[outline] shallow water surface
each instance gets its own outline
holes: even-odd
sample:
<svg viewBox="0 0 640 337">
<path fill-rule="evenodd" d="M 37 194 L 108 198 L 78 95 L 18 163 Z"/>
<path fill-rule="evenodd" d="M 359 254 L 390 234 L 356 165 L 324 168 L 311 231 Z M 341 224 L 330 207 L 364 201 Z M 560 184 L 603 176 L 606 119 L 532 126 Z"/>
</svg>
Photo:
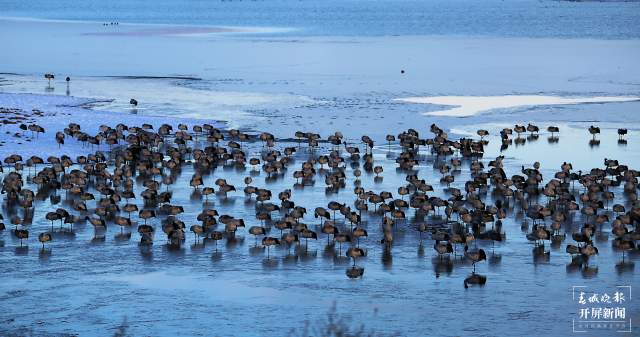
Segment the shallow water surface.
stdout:
<svg viewBox="0 0 640 337">
<path fill-rule="evenodd" d="M 52 226 L 43 216 L 61 205 L 52 205 L 46 196 L 36 204 L 33 224 L 28 226 L 32 236 L 23 248 L 9 230 L 0 233 L 0 264 L 4 273 L 0 285 L 0 304 L 5 310 L 0 325 L 8 333 L 41 335 L 54 334 L 104 335 L 123 327 L 132 335 L 243 335 L 284 336 L 292 329 L 300 331 L 307 321 L 311 326 L 321 325 L 334 301 L 340 314 L 350 316 L 353 323 L 382 333 L 421 336 L 431 334 L 447 336 L 468 335 L 570 335 L 577 308 L 572 299 L 572 286 L 589 286 L 606 292 L 618 285 L 634 285 L 640 271 L 632 265 L 617 267 L 622 255 L 612 249 L 608 224 L 596 242 L 600 254 L 590 261 L 590 269 L 575 267 L 563 247 L 572 242 L 570 235 L 560 243 L 545 246 L 550 255 L 539 255 L 524 235 L 532 226 L 514 206 L 504 224 L 507 239 L 504 243 L 478 242 L 488 253 L 488 260 L 477 264 L 477 271 L 488 278 L 486 286 L 464 289 L 463 281 L 473 269 L 470 263 L 459 256 L 462 247 L 457 247 L 458 257 L 438 258 L 428 234 L 421 241 L 413 226 L 418 222 L 441 223 L 440 214 L 423 219 L 408 211 L 406 220 L 399 220 L 391 252 L 381 246 L 380 216 L 371 211 L 363 213 L 363 225 L 370 234 L 359 243 L 368 254 L 355 262 L 366 270 L 362 279 L 349 279 L 344 273 L 353 263 L 344 255 L 348 245 L 327 245 L 327 235 L 321 234 L 312 210 L 333 200 L 351 205 L 354 199 L 353 167 L 348 163 L 346 187 L 337 193 L 325 189 L 323 177 L 328 171 L 320 169 L 314 185 L 297 186 L 291 174 L 309 155 L 303 147 L 284 175 L 270 178 L 263 172 L 220 166 L 204 179 L 207 187 L 220 177 L 241 188 L 244 176 L 252 176 L 254 185 L 278 192 L 293 186 L 293 201 L 309 210 L 303 221 L 319 233 L 318 238 L 298 248 L 272 247 L 269 253 L 244 228 L 233 239 L 202 245 L 188 231 L 183 248 L 170 250 L 160 229 L 160 219 L 149 219 L 157 230 L 153 247 L 138 246 L 139 234 L 110 225 L 105 232 L 95 231 L 89 223 L 76 224 L 73 234 L 54 223 L 54 240 L 43 252 L 35 237 Z M 603 158 L 616 158 L 633 168 L 640 164 L 640 149 L 632 137 L 627 145 L 618 144 L 615 130 L 603 129 L 599 146 L 588 147 L 591 136 L 583 129 L 562 125 L 558 143 L 548 143 L 545 133 L 502 151 L 507 175 L 520 174 L 521 164 L 529 168 L 534 160 L 540 160 L 545 181 L 551 178 L 563 161 L 573 161 L 575 171 L 603 166 Z M 177 216 L 189 226 L 196 223 L 195 217 L 205 206 L 246 220 L 247 227 L 261 223 L 255 219 L 256 202 L 236 192 L 207 199 L 187 185 L 194 169 L 186 164 L 172 186 L 172 204 L 183 205 L 186 212 Z M 392 192 L 395 196 L 397 187 L 405 183 L 404 172 L 396 170 L 395 157 L 399 150 L 398 144 L 379 144 L 374 150 L 375 163 L 385 168 L 380 178 L 364 171 L 360 184 L 367 190 Z M 438 169 L 445 159 L 433 157 L 423 148 L 420 164 L 415 168 L 419 176 L 435 187 L 430 195 L 445 196 Z M 498 138 L 490 135 L 484 165 L 500 154 Z M 562 229 L 569 234 L 578 229 L 585 219 L 577 212 Z M 467 160 L 451 186 L 462 188 L 470 172 Z M 626 307 L 633 320 L 637 317 L 640 303 L 632 300 Z M 262 149 L 259 143 L 250 144 L 246 151 L 255 155 Z M 344 231 L 350 228 L 338 214 L 336 223 Z M 267 223 L 271 236 L 279 236 L 279 231 Z M 141 179 L 137 179 L 136 195 L 144 189 Z M 628 205 L 620 192 L 615 201 Z M 492 125 L 489 130 L 494 135 L 501 125 Z M 636 262 L 637 250 L 626 258 Z M 540 316 L 546 321 L 541 333 Z M 5 207 L 5 220 L 12 213 Z M 280 141 L 279 146 L 297 146 Z M 475 132 L 471 128 L 458 133 Z M 494 194 L 486 194 L 489 203 Z M 543 195 L 537 202 L 546 203 Z"/>
</svg>

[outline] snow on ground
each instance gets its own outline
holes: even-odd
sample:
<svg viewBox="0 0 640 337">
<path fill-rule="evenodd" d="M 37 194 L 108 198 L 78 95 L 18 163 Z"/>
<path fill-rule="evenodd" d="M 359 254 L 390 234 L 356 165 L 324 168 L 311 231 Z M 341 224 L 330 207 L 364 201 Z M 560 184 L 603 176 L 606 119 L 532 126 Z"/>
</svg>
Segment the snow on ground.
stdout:
<svg viewBox="0 0 640 337">
<path fill-rule="evenodd" d="M 640 97 L 624 96 L 620 97 L 606 96 L 582 97 L 567 97 L 536 95 L 506 95 L 502 96 L 450 96 L 416 97 L 400 98 L 396 101 L 411 103 L 442 105 L 448 107 L 441 110 L 426 112 L 425 115 L 430 116 L 439 116 L 466 117 L 475 115 L 482 112 L 495 109 L 514 108 L 529 106 L 567 105 L 574 104 L 603 103 L 638 101 Z"/>
<path fill-rule="evenodd" d="M 139 126 L 145 123 L 151 124 L 156 128 L 162 124 L 167 123 L 176 127 L 179 122 L 191 126 L 197 124 L 208 123 L 217 127 L 221 127 L 223 123 L 212 120 L 192 119 L 118 113 L 107 111 L 93 110 L 89 108 L 91 104 L 96 103 L 94 99 L 53 95 L 25 94 L 12 94 L 0 93 L 0 121 L 10 121 L 16 124 L 0 124 L 1 139 L 0 146 L 0 159 L 15 153 L 27 157 L 34 155 L 42 157 L 68 155 L 72 158 L 99 150 L 108 150 L 108 145 L 90 148 L 67 136 L 65 140 L 65 144 L 59 147 L 55 140 L 55 132 L 62 131 L 71 123 L 78 123 L 84 131 L 90 134 L 98 133 L 100 125 L 107 125 L 114 128 L 119 122 L 131 126 Z M 46 129 L 43 134 L 36 135 L 29 131 L 22 130 L 19 126 L 23 123 L 27 125 L 35 123 Z M 9 112 L 6 109 L 17 109 Z"/>
</svg>

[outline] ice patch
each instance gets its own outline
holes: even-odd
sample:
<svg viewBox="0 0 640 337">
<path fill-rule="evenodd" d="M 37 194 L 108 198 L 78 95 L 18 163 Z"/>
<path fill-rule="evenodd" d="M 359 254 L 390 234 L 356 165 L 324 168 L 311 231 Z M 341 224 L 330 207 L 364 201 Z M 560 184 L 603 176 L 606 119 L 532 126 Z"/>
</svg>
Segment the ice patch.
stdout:
<svg viewBox="0 0 640 337">
<path fill-rule="evenodd" d="M 84 107 L 96 102 L 96 99 L 57 95 L 19 94 L 0 93 L 0 108 L 11 109 L 18 109 L 20 114 L 26 118 L 14 124 L 0 124 L 0 130 L 3 134 L 0 138 L 0 158 L 16 153 L 26 157 L 33 155 L 44 156 L 52 155 L 59 156 L 64 154 L 73 157 L 80 155 L 85 155 L 89 152 L 98 151 L 105 151 L 109 149 L 108 145 L 104 144 L 90 148 L 78 140 L 68 137 L 64 145 L 60 146 L 55 142 L 53 136 L 56 131 L 61 131 L 71 122 L 79 123 L 83 131 L 94 134 L 98 131 L 101 125 L 109 125 L 113 126 L 117 123 L 124 123 L 130 125 L 139 125 L 147 123 L 157 126 L 167 123 L 175 126 L 178 122 L 190 125 L 208 123 L 221 128 L 221 123 L 211 119 L 176 118 L 171 116 L 162 116 L 122 113 L 112 111 L 88 109 Z M 35 123 L 45 128 L 45 133 L 38 136 L 18 128 L 21 123 L 30 124 Z M 15 114 L 5 111 L 0 115 L 1 119 L 7 119 Z M 33 108 L 42 111 L 42 115 L 34 115 Z"/>
<path fill-rule="evenodd" d="M 312 97 L 287 93 L 274 93 L 251 91 L 239 91 L 221 90 L 209 82 L 186 76 L 148 77 L 140 76 L 120 76 L 118 77 L 74 77 L 69 87 L 61 80 L 54 81 L 51 88 L 45 88 L 46 94 L 61 95 L 68 94 L 78 97 L 91 97 L 100 103 L 91 107 L 96 110 L 100 110 L 125 113 L 149 114 L 173 117 L 227 121 L 232 129 L 248 125 L 252 126 L 265 120 L 261 110 L 276 110 L 308 105 L 317 103 Z M 36 93 L 43 90 L 43 86 L 48 84 L 41 79 L 30 76 L 2 76 L 11 82 L 3 87 L 2 91 L 22 93 Z M 140 104 L 134 108 L 128 103 L 134 97 Z M 25 100 L 25 96 L 15 96 Z M 16 106 L 8 103 L 6 107 Z M 204 86 L 204 91 L 198 88 Z M 4 99 L 12 99 L 8 96 Z"/>
<path fill-rule="evenodd" d="M 400 102 L 441 105 L 450 107 L 441 110 L 426 112 L 425 115 L 432 116 L 466 117 L 475 115 L 479 113 L 495 109 L 515 108 L 527 106 L 554 105 L 584 104 L 589 103 L 603 103 L 639 101 L 640 97 L 618 96 L 567 97 L 535 95 L 505 95 L 503 96 L 448 96 L 416 97 L 400 98 L 395 100 Z"/>
</svg>

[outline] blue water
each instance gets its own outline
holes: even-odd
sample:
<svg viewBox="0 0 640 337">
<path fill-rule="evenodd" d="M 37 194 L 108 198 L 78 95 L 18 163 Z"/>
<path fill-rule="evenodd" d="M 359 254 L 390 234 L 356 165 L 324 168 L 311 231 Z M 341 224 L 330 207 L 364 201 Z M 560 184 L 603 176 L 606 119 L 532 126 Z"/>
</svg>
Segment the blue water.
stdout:
<svg viewBox="0 0 640 337">
<path fill-rule="evenodd" d="M 112 22 L 245 26 L 288 27 L 296 29 L 289 34 L 319 36 L 450 35 L 516 37 L 546 37 L 619 39 L 640 38 L 640 1 L 627 2 L 591 1 L 586 2 L 533 0 L 486 1 L 466 0 L 429 0 L 425 1 L 407 0 L 322 0 L 219 1 L 147 0 L 61 0 L 57 1 L 43 0 L 0 0 L 0 15 L 7 16 L 52 19 Z"/>
</svg>

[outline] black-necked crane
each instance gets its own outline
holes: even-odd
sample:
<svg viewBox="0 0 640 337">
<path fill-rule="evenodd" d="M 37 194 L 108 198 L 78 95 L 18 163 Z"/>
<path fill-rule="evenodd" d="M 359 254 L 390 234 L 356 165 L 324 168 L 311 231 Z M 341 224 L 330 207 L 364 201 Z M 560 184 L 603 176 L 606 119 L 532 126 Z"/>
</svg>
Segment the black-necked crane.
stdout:
<svg viewBox="0 0 640 337">
<path fill-rule="evenodd" d="M 147 220 L 151 218 L 155 218 L 156 216 L 156 214 L 154 210 L 146 209 L 144 209 L 139 211 L 139 218 L 143 219 L 145 225 L 147 224 Z"/>
<path fill-rule="evenodd" d="M 183 228 L 173 228 L 168 231 L 167 237 L 169 241 L 169 245 L 174 248 L 180 248 L 181 245 L 184 239 L 184 233 L 185 235 Z"/>
<path fill-rule="evenodd" d="M 530 123 L 527 126 L 526 130 L 532 135 L 534 134 L 532 133 L 538 133 L 539 131 L 539 127 Z"/>
<path fill-rule="evenodd" d="M 454 259 L 457 255 L 457 246 L 462 244 L 466 244 L 466 235 L 458 233 L 453 233 L 450 238 L 449 242 L 453 245 L 454 251 Z"/>
<path fill-rule="evenodd" d="M 292 229 L 292 222 L 290 222 L 286 220 L 278 220 L 274 225 L 275 228 L 276 226 L 276 229 L 280 230 L 280 235 L 283 236 L 283 231 L 285 230 Z"/>
<path fill-rule="evenodd" d="M 437 242 L 442 241 L 449 241 L 451 236 L 449 233 L 443 230 L 438 230 L 432 233 L 432 239 Z"/>
<path fill-rule="evenodd" d="M 340 211 L 345 205 L 339 203 L 335 201 L 330 201 L 328 204 L 328 208 L 331 212 L 332 210 L 332 219 L 335 224 L 335 215 L 336 211 Z"/>
<path fill-rule="evenodd" d="M 484 260 L 485 262 L 487 257 L 485 252 L 483 249 L 471 250 L 469 249 L 468 245 L 465 245 L 464 252 L 464 256 L 470 260 L 472 261 L 473 267 L 473 273 L 475 273 L 476 268 L 475 264 L 479 262 Z"/>
<path fill-rule="evenodd" d="M 51 85 L 51 79 L 52 81 L 55 77 L 55 75 L 51 73 L 45 73 L 44 76 L 44 78 L 48 80 L 48 86 L 50 89 Z"/>
<path fill-rule="evenodd" d="M 637 172 L 617 160 L 605 159 L 604 168 L 600 165 L 587 171 L 574 171 L 570 163 L 564 163 L 551 179 L 544 181 L 539 161 L 510 177 L 507 172 L 513 165 L 506 165 L 500 157 L 490 161 L 479 157 L 484 153 L 488 130 L 477 130 L 481 140 L 451 138 L 442 129 L 432 125 L 433 138 L 420 139 L 414 129 L 397 135 L 399 152 L 395 172 L 402 175 L 407 169 L 405 181 L 384 188 L 397 188 L 400 199 L 394 199 L 390 192 L 365 190 L 358 181 L 349 200 L 338 199 L 316 209 L 314 214 L 327 238 L 340 244 L 357 239 L 347 252 L 347 256 L 361 254 L 358 238 L 368 236 L 362 213 L 371 202 L 379 212 L 363 215 L 368 222 L 382 218 L 382 227 L 367 227 L 389 248 L 394 238 L 394 223 L 403 218 L 409 219 L 409 208 L 417 212 L 411 220 L 420 236 L 433 227 L 421 222 L 444 207 L 448 227 L 455 216 L 464 226 L 433 232 L 434 248 L 440 256 L 455 252 L 454 245 L 465 244 L 465 254 L 474 264 L 474 273 L 464 284 L 477 284 L 484 279 L 475 275 L 475 263 L 487 258 L 479 249 L 470 250 L 472 241 L 489 239 L 493 242 L 505 239 L 500 225 L 510 211 L 521 214 L 521 210 L 534 221 L 534 228 L 526 237 L 537 243 L 558 235 L 576 211 L 580 211 L 589 223 L 571 237 L 579 243 L 567 246 L 567 252 L 585 257 L 597 254 L 592 239 L 594 233 L 609 221 L 608 214 L 612 214 L 611 233 L 616 237 L 613 241 L 614 248 L 625 251 L 637 246 L 637 231 L 631 229 L 640 215 L 637 205 Z M 120 139 L 129 144 L 115 151 L 90 153 L 76 158 L 50 156 L 46 161 L 37 156 L 31 156 L 25 163 L 19 155 L 11 155 L 3 161 L 13 170 L 3 176 L 2 186 L 8 200 L 25 208 L 24 218 L 12 217 L 12 223 L 26 225 L 32 222 L 29 209 L 41 206 L 43 195 L 54 196 L 61 188 L 68 192 L 64 201 L 99 229 L 114 222 L 122 227 L 131 225 L 130 214 L 137 211 L 145 224 L 138 227 L 142 243 L 150 243 L 153 228 L 145 223 L 157 212 L 164 217 L 163 229 L 172 243 L 181 244 L 186 229 L 183 222 L 175 218 L 180 213 L 194 214 L 192 205 L 179 206 L 171 204 L 170 184 L 176 190 L 176 200 L 187 185 L 175 186 L 185 178 L 206 198 L 220 189 L 221 194 L 235 189 L 225 180 L 234 176 L 226 174 L 232 167 L 240 173 L 250 171 L 246 164 L 257 166 L 263 164 L 262 171 L 275 176 L 266 183 L 278 182 L 287 167 L 301 156 L 293 156 L 296 147 L 284 148 L 284 156 L 275 146 L 275 136 L 265 133 L 259 137 L 266 147 L 255 159 L 242 142 L 251 138 L 238 130 L 229 132 L 231 142 L 224 145 L 220 141 L 225 139 L 220 130 L 205 126 L 180 124 L 176 133 L 169 124 L 158 128 L 146 123 L 139 127 L 100 125 L 97 135 L 72 124 L 55 135 L 60 145 L 69 139 L 87 144 L 119 144 Z M 325 153 L 310 154 L 293 177 L 312 183 L 320 166 L 326 185 L 337 190 L 346 186 L 345 182 L 359 178 L 363 170 L 379 174 L 393 162 L 376 162 L 372 153 L 373 138 L 361 137 L 367 152 L 361 158 L 358 147 L 349 147 L 340 133 L 329 135 Z M 246 199 L 246 207 L 253 206 L 261 229 L 257 234 L 254 226 L 248 232 L 264 236 L 263 244 L 272 243 L 266 235 L 271 217 L 280 233 L 277 239 L 291 246 L 300 238 L 317 240 L 317 234 L 304 225 L 306 209 L 300 205 L 306 196 L 293 202 L 290 189 L 277 194 L 281 204 L 271 203 L 271 190 L 251 186 L 252 177 L 245 177 L 245 194 L 256 195 L 256 203 Z M 206 207 L 197 217 L 199 224 L 192 227 L 197 242 L 208 233 L 216 241 L 244 226 L 244 222 L 227 215 L 220 215 Z M 441 158 L 432 166 L 440 172 L 443 183 L 465 182 L 460 177 L 462 167 L 468 163 L 471 179 L 459 188 L 446 188 L 441 196 L 423 179 L 419 179 L 414 167 L 426 157 L 454 155 L 451 159 Z M 59 209 L 44 216 L 47 220 L 73 223 L 78 216 Z M 295 136 L 309 141 L 310 148 L 319 148 L 320 135 L 300 132 Z M 29 119 L 18 129 L 36 132 L 41 129 Z M 128 203 L 139 193 L 144 198 L 145 208 Z M 515 132 L 538 132 L 536 125 L 515 127 Z M 191 138 L 193 134 L 207 138 L 208 144 L 201 147 Z M 212 173 L 218 178 L 214 187 L 204 187 L 205 179 L 211 179 Z M 568 186 L 577 182 L 585 189 L 578 194 Z M 546 205 L 536 205 L 539 192 L 547 197 Z M 121 198 L 127 201 L 121 209 L 130 215 L 122 218 L 119 212 Z M 555 137 L 559 131 L 558 127 L 550 126 L 545 129 Z M 344 227 L 336 218 L 336 210 L 345 217 Z M 429 147 L 431 153 L 416 154 L 423 145 Z M 225 225 L 224 232 L 214 232 L 219 221 Z M 510 140 L 511 130 L 503 130 L 503 139 Z M 389 135 L 386 142 L 396 141 L 396 136 Z M 50 197 L 50 204 L 54 205 L 61 201 Z M 25 165 L 30 169 L 26 176 L 22 171 Z M 189 171 L 186 177 L 180 175 L 182 169 Z M 161 192 L 161 185 L 166 184 L 167 192 Z M 611 212 L 607 209 L 610 202 L 614 206 Z M 212 172 L 220 165 L 224 170 Z M 627 133 L 619 132 L 620 140 Z M 37 186 L 37 193 L 28 189 Z M 341 153 L 343 144 L 347 154 Z"/>
<path fill-rule="evenodd" d="M 434 244 L 434 249 L 437 253 L 440 259 L 441 259 L 443 255 L 453 253 L 453 248 L 452 244 L 448 241 L 441 242 L 437 240 Z"/>
<path fill-rule="evenodd" d="M 255 237 L 255 244 L 257 247 L 257 236 L 260 235 L 266 235 L 266 231 L 265 227 L 257 226 L 253 226 L 249 228 L 249 233 Z"/>
<path fill-rule="evenodd" d="M 32 133 L 32 136 L 34 132 L 37 138 L 39 134 L 40 133 L 44 133 L 45 131 L 46 130 L 42 127 L 36 124 L 30 124 L 28 127 L 28 131 L 29 129 Z"/>
<path fill-rule="evenodd" d="M 256 219 L 259 220 L 260 220 L 262 226 L 264 226 L 266 221 L 270 221 L 272 218 L 271 219 L 271 215 L 269 212 L 263 211 L 265 212 L 260 212 L 256 213 Z"/>
<path fill-rule="evenodd" d="M 207 187 L 209 186 L 202 188 L 202 193 L 204 196 L 204 203 L 207 204 L 209 203 L 209 195 L 214 193 L 216 191 L 212 188 L 214 187 Z"/>
<path fill-rule="evenodd" d="M 598 248 L 590 244 L 589 244 L 585 246 L 580 248 L 580 252 L 586 262 L 585 265 L 588 266 L 589 260 L 591 256 L 598 255 Z"/>
<path fill-rule="evenodd" d="M 63 132 L 58 131 L 57 133 L 56 131 L 56 143 L 58 143 L 58 148 L 60 148 L 63 144 L 64 146 L 64 137 L 65 137 Z"/>
<path fill-rule="evenodd" d="M 356 259 L 362 257 L 366 256 L 366 251 L 361 248 L 355 247 L 351 247 L 347 250 L 346 255 L 347 256 L 353 259 L 353 267 L 355 267 L 356 263 Z"/>
<path fill-rule="evenodd" d="M 14 231 L 14 235 L 18 238 L 20 239 L 20 245 L 22 248 L 23 239 L 28 239 L 29 235 L 29 231 L 25 229 L 15 229 Z"/>
<path fill-rule="evenodd" d="M 45 243 L 48 242 L 52 241 L 52 236 L 50 233 L 47 232 L 39 234 L 38 239 L 42 244 L 42 250 L 46 249 L 45 248 Z"/>
<path fill-rule="evenodd" d="M 322 207 L 317 207 L 314 211 L 314 217 L 316 218 L 320 218 L 320 224 L 322 224 L 322 218 L 329 219 L 327 220 L 331 219 L 331 216 L 328 210 Z"/>
<path fill-rule="evenodd" d="M 175 216 L 184 213 L 184 208 L 183 206 L 167 204 L 164 204 L 160 209 L 168 214 L 172 216 Z"/>
<path fill-rule="evenodd" d="M 350 213 L 346 214 L 345 215 L 346 220 L 348 220 L 350 224 L 350 230 L 353 230 L 354 225 L 357 226 L 361 224 L 362 220 L 361 215 L 355 212 L 348 212 Z"/>
<path fill-rule="evenodd" d="M 50 221 L 51 221 L 51 230 L 53 230 L 54 221 L 62 219 L 62 216 L 56 212 L 48 212 L 45 216 L 46 219 Z"/>
<path fill-rule="evenodd" d="M 299 240 L 298 235 L 291 233 L 286 233 L 281 235 L 281 239 L 285 244 L 286 242 L 287 246 L 289 254 L 290 254 L 291 248 L 294 244 L 294 243 L 299 242 Z"/>
<path fill-rule="evenodd" d="M 106 221 L 100 218 L 96 218 L 87 216 L 86 215 L 85 220 L 89 221 L 94 228 L 98 230 L 99 229 L 106 229 Z"/>
<path fill-rule="evenodd" d="M 359 181 L 359 177 L 361 176 L 362 172 L 360 169 L 355 169 L 353 172 L 353 174 L 357 181 Z"/>
<path fill-rule="evenodd" d="M 592 140 L 596 140 L 596 135 L 599 134 L 600 134 L 600 128 L 595 126 L 591 125 L 588 130 L 591 135 L 592 135 Z"/>
<path fill-rule="evenodd" d="M 614 244 L 615 248 L 622 251 L 622 260 L 621 262 L 623 266 L 625 263 L 625 255 L 626 251 L 630 251 L 636 249 L 636 245 L 634 241 L 629 238 L 625 238 L 624 236 L 614 240 Z"/>
<path fill-rule="evenodd" d="M 368 237 L 368 233 L 365 229 L 360 227 L 356 227 L 352 232 L 352 236 L 356 238 L 356 247 L 359 247 L 359 241 L 361 237 Z"/>
<path fill-rule="evenodd" d="M 153 237 L 154 229 L 152 226 L 143 224 L 138 226 L 138 232 L 141 236 L 141 240 L 140 243 L 143 244 L 149 245 L 153 243 Z"/>
<path fill-rule="evenodd" d="M 382 226 L 383 233 L 383 237 L 380 242 L 380 243 L 384 245 L 385 249 L 385 250 L 390 252 L 390 249 L 392 245 L 394 240 L 393 231 L 393 222 L 394 221 L 389 218 L 385 217 Z"/>
<path fill-rule="evenodd" d="M 479 129 L 478 131 L 477 129 L 477 135 L 481 137 L 481 140 L 484 140 L 484 136 L 485 137 L 489 135 L 489 131 L 483 129 Z"/>
<path fill-rule="evenodd" d="M 267 236 L 262 239 L 262 245 L 267 247 L 267 259 L 270 259 L 270 246 L 277 245 L 281 244 L 280 243 L 280 241 L 276 238 Z"/>
<path fill-rule="evenodd" d="M 133 212 L 137 212 L 138 210 L 138 209 L 137 205 L 128 203 L 123 206 L 122 210 L 128 213 L 128 217 L 130 220 L 131 216 L 132 211 Z"/>
<path fill-rule="evenodd" d="M 534 241 L 536 247 L 540 246 L 544 247 L 544 241 L 546 240 L 550 240 L 552 235 L 550 231 L 546 228 L 542 226 L 535 224 L 532 232 L 526 235 L 527 239 L 530 241 Z"/>
<path fill-rule="evenodd" d="M 317 234 L 313 231 L 305 228 L 300 232 L 300 236 L 304 238 L 305 240 L 305 251 L 307 250 L 308 246 L 308 239 L 312 239 L 317 240 Z"/>
<path fill-rule="evenodd" d="M 628 133 L 628 129 L 624 128 L 620 128 L 617 130 L 618 136 L 618 140 L 624 140 L 624 138 Z"/>
<path fill-rule="evenodd" d="M 199 225 L 193 225 L 190 227 L 190 231 L 194 233 L 194 238 L 196 245 L 199 241 L 199 237 L 204 234 L 205 234 L 203 227 Z M 203 241 L 204 243 L 204 240 Z"/>
<path fill-rule="evenodd" d="M 572 233 L 572 239 L 577 242 L 579 246 L 584 246 L 588 244 L 592 243 L 592 237 L 594 230 L 591 228 L 582 228 L 581 232 Z"/>
<path fill-rule="evenodd" d="M 342 243 L 347 242 L 351 242 L 351 238 L 348 234 L 342 233 L 338 233 L 334 234 L 334 241 L 338 242 L 339 244 L 339 254 L 341 254 L 341 247 Z"/>
<path fill-rule="evenodd" d="M 337 227 L 333 225 L 333 222 L 329 221 L 325 221 L 321 229 L 322 233 L 323 233 L 327 235 L 327 245 L 331 244 L 330 243 L 330 237 L 332 234 L 335 238 L 335 235 L 339 233 L 339 231 Z"/>
<path fill-rule="evenodd" d="M 379 178 L 379 176 L 384 170 L 382 166 L 375 166 L 373 169 L 373 170 L 375 174 L 376 178 Z"/>
<path fill-rule="evenodd" d="M 614 204 L 612 207 L 612 211 L 618 215 L 624 214 L 626 211 L 625 206 L 621 204 Z"/>
<path fill-rule="evenodd" d="M 391 142 L 395 142 L 396 140 L 395 136 L 390 134 L 385 137 L 385 138 L 388 143 L 389 149 L 391 146 Z"/>
<path fill-rule="evenodd" d="M 221 223 L 225 224 L 225 232 L 231 234 L 229 235 L 235 236 L 236 231 L 241 227 L 245 228 L 245 224 L 243 219 L 237 219 L 227 216 L 223 215 L 218 219 Z"/>
<path fill-rule="evenodd" d="M 219 231 L 214 231 L 210 233 L 210 237 L 214 242 L 215 248 L 217 252 L 217 243 L 218 241 L 223 239 L 223 233 Z"/>
<path fill-rule="evenodd" d="M 123 233 L 124 229 L 124 227 L 129 227 L 129 229 L 132 225 L 131 219 L 120 216 L 116 216 L 114 221 L 119 227 L 120 225 L 121 233 Z"/>
<path fill-rule="evenodd" d="M 422 235 L 423 233 L 428 231 L 428 227 L 427 224 L 423 223 L 421 223 L 416 226 L 416 231 L 420 232 L 419 233 L 419 237 L 420 241 L 419 245 L 422 246 L 423 238 L 422 240 Z"/>
<path fill-rule="evenodd" d="M 226 199 L 227 197 L 229 192 L 236 191 L 236 188 L 232 185 L 228 184 L 224 184 L 226 185 L 220 186 L 219 191 Z"/>
<path fill-rule="evenodd" d="M 384 200 L 380 195 L 374 193 L 370 193 L 368 197 L 368 202 L 374 204 L 374 212 L 377 212 L 378 208 L 378 204 L 379 204 L 385 201 Z"/>
<path fill-rule="evenodd" d="M 194 190 L 198 190 L 200 188 L 198 187 L 204 185 L 202 176 L 198 174 L 194 174 L 191 179 L 190 182 L 190 186 L 194 188 Z"/>
</svg>

